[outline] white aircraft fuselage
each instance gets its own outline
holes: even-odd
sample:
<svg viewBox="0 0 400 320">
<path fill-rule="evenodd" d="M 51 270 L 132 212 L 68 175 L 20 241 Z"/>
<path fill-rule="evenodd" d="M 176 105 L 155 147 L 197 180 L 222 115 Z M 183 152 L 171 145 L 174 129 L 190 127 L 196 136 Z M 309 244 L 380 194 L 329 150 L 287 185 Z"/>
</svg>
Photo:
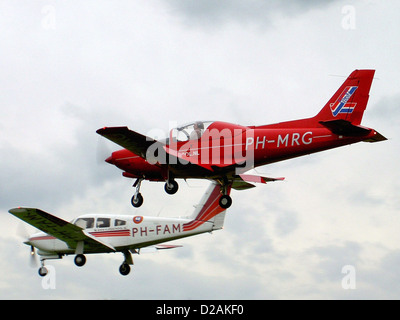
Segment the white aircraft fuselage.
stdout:
<svg viewBox="0 0 400 320">
<path fill-rule="evenodd" d="M 168 245 L 160 244 L 172 240 L 221 229 L 224 223 L 226 210 L 219 205 L 219 201 L 222 190 L 220 183 L 212 182 L 200 202 L 190 216 L 179 218 L 135 216 L 129 215 L 89 214 L 80 216 L 69 222 L 39 209 L 33 208 L 16 208 L 8 210 L 12 214 L 42 231 L 34 234 L 23 243 L 31 246 L 31 255 L 35 253 L 34 247 L 38 249 L 38 253 L 41 257 L 42 266 L 39 270 L 39 275 L 44 276 L 48 272 L 44 265 L 44 261 L 48 259 L 61 259 L 64 255 L 75 254 L 75 265 L 82 267 L 86 261 L 84 254 L 118 252 L 122 252 L 125 258 L 120 268 L 120 274 L 127 275 L 130 271 L 130 267 L 133 263 L 131 253 L 138 253 L 145 248 L 150 251 L 180 247 L 176 245 Z M 229 194 L 230 188 L 225 191 Z"/>
</svg>

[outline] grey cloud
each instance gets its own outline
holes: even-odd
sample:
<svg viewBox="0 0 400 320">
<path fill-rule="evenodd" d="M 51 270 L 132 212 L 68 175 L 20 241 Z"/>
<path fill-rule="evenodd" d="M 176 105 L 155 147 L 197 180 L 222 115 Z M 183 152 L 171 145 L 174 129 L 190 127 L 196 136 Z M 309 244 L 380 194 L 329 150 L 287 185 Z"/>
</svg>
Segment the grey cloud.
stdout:
<svg viewBox="0 0 400 320">
<path fill-rule="evenodd" d="M 97 147 L 103 143 L 95 132 L 96 124 L 96 119 L 89 114 L 85 115 L 78 106 L 69 103 L 59 107 L 69 117 L 74 117 L 77 121 L 69 137 L 60 128 L 60 132 L 49 132 L 52 136 L 60 134 L 60 139 L 46 146 L 46 151 L 27 150 L 15 147 L 9 143 L 5 143 L 1 148 L 2 158 L 2 169 L 0 173 L 0 180 L 6 182 L 3 186 L 0 195 L 0 205 L 3 211 L 15 206 L 29 206 L 52 207 L 57 203 L 69 202 L 73 197 L 81 194 L 96 185 L 100 185 L 110 179 L 120 179 L 118 172 L 104 162 L 98 158 Z M 105 153 L 102 152 L 104 158 Z"/>
<path fill-rule="evenodd" d="M 221 24 L 230 22 L 249 23 L 256 23 L 264 25 L 269 25 L 275 14 L 292 15 L 299 14 L 307 11 L 313 8 L 322 8 L 336 1 L 335 0 L 317 1 L 281 1 L 277 0 L 273 1 L 257 0 L 246 1 L 234 0 L 222 0 L 218 1 L 206 0 L 202 1 L 190 0 L 186 1 L 172 0 L 167 0 L 167 3 L 177 12 L 183 15 L 188 23 L 195 23 L 204 25 L 213 24 Z"/>
<path fill-rule="evenodd" d="M 359 243 L 351 241 L 346 241 L 344 244 L 316 247 L 309 250 L 308 253 L 317 255 L 320 261 L 319 264 L 318 272 L 314 272 L 313 274 L 315 278 L 320 280 L 322 279 L 339 283 L 344 275 L 340 272 L 345 265 L 350 265 L 357 266 L 360 261 L 360 254 L 362 250 L 362 247 Z"/>
<path fill-rule="evenodd" d="M 383 97 L 368 109 L 369 116 L 375 118 L 373 119 L 382 120 L 386 123 L 395 124 L 397 125 L 399 120 L 400 114 L 400 107 L 399 109 L 400 101 L 400 94 L 395 94 L 397 95 L 387 96 Z M 390 117 L 387 116 L 390 115 Z"/>
<path fill-rule="evenodd" d="M 385 292 L 388 296 L 392 298 L 397 299 L 400 294 L 400 272 L 399 268 L 400 260 L 400 250 L 393 250 L 387 254 L 383 257 L 380 264 L 380 268 L 376 270 L 372 273 L 365 273 L 368 282 L 370 282 L 375 287 L 379 287 L 382 289 L 382 293 Z"/>
</svg>

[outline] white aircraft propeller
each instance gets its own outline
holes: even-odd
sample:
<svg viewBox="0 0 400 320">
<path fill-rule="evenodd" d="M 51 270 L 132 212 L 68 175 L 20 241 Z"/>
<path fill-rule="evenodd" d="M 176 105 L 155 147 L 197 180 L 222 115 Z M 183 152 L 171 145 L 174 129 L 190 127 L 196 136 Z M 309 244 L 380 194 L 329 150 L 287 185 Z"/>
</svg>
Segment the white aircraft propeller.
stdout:
<svg viewBox="0 0 400 320">
<path fill-rule="evenodd" d="M 29 245 L 29 243 L 27 243 L 29 239 L 29 234 L 24 224 L 20 223 L 22 224 L 18 224 L 17 229 L 17 234 L 22 240 L 23 238 L 24 243 Z M 30 254 L 29 265 L 34 268 L 37 267 L 37 258 L 35 250 L 35 249 L 31 244 Z"/>
</svg>

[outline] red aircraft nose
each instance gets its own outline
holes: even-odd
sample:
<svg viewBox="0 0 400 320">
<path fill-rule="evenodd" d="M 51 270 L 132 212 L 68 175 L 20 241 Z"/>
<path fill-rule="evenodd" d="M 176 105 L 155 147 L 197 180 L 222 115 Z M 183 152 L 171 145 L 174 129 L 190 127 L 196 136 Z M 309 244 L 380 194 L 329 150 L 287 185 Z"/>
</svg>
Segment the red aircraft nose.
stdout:
<svg viewBox="0 0 400 320">
<path fill-rule="evenodd" d="M 110 156 L 105 160 L 107 163 L 113 164 L 114 163 L 113 158 L 114 157 Z"/>
</svg>

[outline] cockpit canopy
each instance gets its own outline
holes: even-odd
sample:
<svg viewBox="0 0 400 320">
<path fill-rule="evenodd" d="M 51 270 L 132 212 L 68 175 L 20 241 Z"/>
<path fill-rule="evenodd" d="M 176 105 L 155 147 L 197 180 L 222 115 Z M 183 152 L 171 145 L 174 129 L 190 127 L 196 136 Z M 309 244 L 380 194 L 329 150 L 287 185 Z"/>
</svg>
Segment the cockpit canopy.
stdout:
<svg viewBox="0 0 400 320">
<path fill-rule="evenodd" d="M 201 138 L 206 131 L 208 131 L 208 139 L 218 138 L 218 139 L 222 136 L 228 136 L 233 137 L 249 129 L 249 127 L 239 125 L 225 122 L 217 121 L 198 121 L 180 126 L 171 130 L 169 140 L 171 142 L 185 142 L 191 140 L 197 140 Z"/>
<path fill-rule="evenodd" d="M 181 141 L 195 140 L 200 139 L 205 130 L 214 122 L 212 121 L 198 121 L 191 123 L 180 126 L 176 128 L 173 128 L 170 133 L 170 140 L 176 142 L 176 141 L 183 142 Z"/>
</svg>

